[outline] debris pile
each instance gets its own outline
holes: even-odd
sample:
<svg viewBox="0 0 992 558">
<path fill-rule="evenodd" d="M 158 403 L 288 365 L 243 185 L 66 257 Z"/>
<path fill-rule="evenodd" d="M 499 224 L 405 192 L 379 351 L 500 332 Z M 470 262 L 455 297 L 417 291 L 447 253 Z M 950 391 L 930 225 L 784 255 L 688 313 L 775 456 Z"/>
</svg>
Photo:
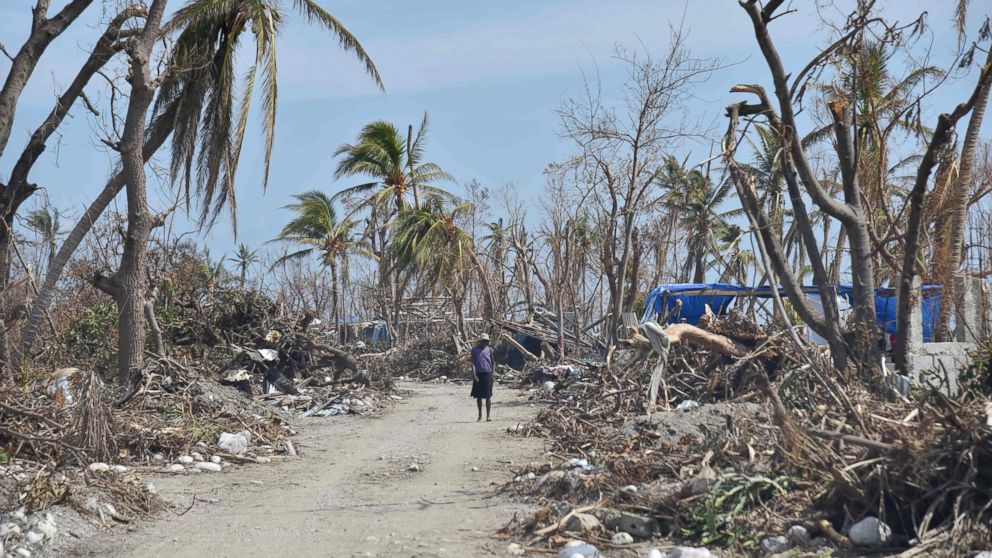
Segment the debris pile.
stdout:
<svg viewBox="0 0 992 558">
<path fill-rule="evenodd" d="M 547 437 L 553 445 L 550 461 L 522 470 L 506 490 L 536 498 L 544 505 L 534 516 L 506 527 L 523 538 L 523 547 L 555 551 L 577 537 L 602 549 L 623 546 L 631 539 L 726 548 L 735 555 L 769 555 L 789 551 L 868 549 L 954 555 L 989 549 L 992 493 L 992 404 L 989 399 L 990 371 L 988 348 L 962 380 L 965 389 L 956 397 L 916 385 L 907 399 L 879 378 L 838 375 L 817 347 L 797 346 L 785 329 L 750 324 L 735 315 L 704 320 L 698 329 L 668 326 L 661 353 L 650 324 L 624 342 L 634 350 L 611 355 L 609 366 L 571 377 L 563 373 L 532 388 L 533 397 L 549 404 L 532 424 L 510 429 L 511 434 Z"/>
</svg>

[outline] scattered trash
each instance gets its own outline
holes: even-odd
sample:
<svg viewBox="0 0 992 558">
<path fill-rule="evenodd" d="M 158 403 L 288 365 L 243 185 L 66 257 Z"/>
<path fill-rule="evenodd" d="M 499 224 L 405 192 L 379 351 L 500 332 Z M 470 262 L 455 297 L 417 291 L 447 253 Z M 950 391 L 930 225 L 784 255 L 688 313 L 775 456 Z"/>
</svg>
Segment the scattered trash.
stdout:
<svg viewBox="0 0 992 558">
<path fill-rule="evenodd" d="M 677 405 L 675 410 L 680 411 L 685 411 L 691 409 L 697 408 L 701 405 L 697 401 L 693 400 L 686 400 Z"/>
<path fill-rule="evenodd" d="M 244 431 L 236 434 L 223 432 L 219 435 L 218 448 L 229 453 L 237 455 L 244 455 L 248 450 L 250 443 L 250 433 Z"/>
</svg>

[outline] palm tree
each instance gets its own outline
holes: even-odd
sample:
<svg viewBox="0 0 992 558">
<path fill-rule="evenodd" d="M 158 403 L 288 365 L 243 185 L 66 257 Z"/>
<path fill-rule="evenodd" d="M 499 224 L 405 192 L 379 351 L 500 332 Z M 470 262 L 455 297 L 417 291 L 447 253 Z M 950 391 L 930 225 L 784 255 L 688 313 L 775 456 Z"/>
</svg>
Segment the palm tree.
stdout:
<svg viewBox="0 0 992 558">
<path fill-rule="evenodd" d="M 473 269 L 478 272 L 485 292 L 485 303 L 488 315 L 492 318 L 494 305 L 491 283 L 476 254 L 472 237 L 457 224 L 475 210 L 472 204 L 465 202 L 452 206 L 441 196 L 432 193 L 426 197 L 420 207 L 407 208 L 399 213 L 394 223 L 396 230 L 394 248 L 397 269 L 405 271 L 414 271 L 420 274 L 421 279 L 440 285 L 447 285 L 453 293 L 453 302 L 460 334 L 465 335 L 463 308 L 469 272 Z"/>
<path fill-rule="evenodd" d="M 239 270 L 240 282 L 240 288 L 244 289 L 246 284 L 247 272 L 251 265 L 259 262 L 258 250 L 251 250 L 246 244 L 239 244 L 237 253 L 228 260 L 233 262 Z"/>
<path fill-rule="evenodd" d="M 55 258 L 57 241 L 61 234 L 60 217 L 58 210 L 46 206 L 46 207 L 35 210 L 29 213 L 25 220 L 26 226 L 38 233 L 41 237 L 41 241 L 47 246 L 48 252 L 47 265 L 51 266 Z"/>
<path fill-rule="evenodd" d="M 425 138 L 428 128 L 428 117 L 426 112 L 414 139 L 412 131 L 405 140 L 394 125 L 385 121 L 376 121 L 366 125 L 361 131 L 355 144 L 342 144 L 335 152 L 335 157 L 341 157 L 335 172 L 335 178 L 350 176 L 368 176 L 372 181 L 347 188 L 335 195 L 335 199 L 342 197 L 364 197 L 361 206 L 383 207 L 391 202 L 397 212 L 407 206 L 407 197 L 413 196 L 414 207 L 418 207 L 420 194 L 451 197 L 445 191 L 430 184 L 431 182 L 452 180 L 451 176 L 436 164 L 422 161 Z"/>
<path fill-rule="evenodd" d="M 301 258 L 317 253 L 323 266 L 327 268 L 331 275 L 332 287 L 332 304 L 335 321 L 340 333 L 340 326 L 343 309 L 339 285 L 338 267 L 352 254 L 367 255 L 368 251 L 364 243 L 355 239 L 356 222 L 346 219 L 339 219 L 332 198 L 324 193 L 316 190 L 312 190 L 292 197 L 297 201 L 284 207 L 293 211 L 295 216 L 273 241 L 289 242 L 304 246 L 298 251 L 286 254 L 277 260 L 273 267 L 283 264 L 290 260 Z M 341 277 L 342 282 L 347 282 L 348 277 Z"/>
<path fill-rule="evenodd" d="M 276 48 L 278 32 L 284 19 L 283 0 L 191 0 L 166 23 L 164 30 L 173 35 L 174 40 L 162 66 L 166 69 L 152 113 L 143 154 L 146 161 L 172 136 L 171 174 L 173 181 L 184 185 L 187 204 L 195 193 L 202 203 L 201 223 L 209 225 L 226 204 L 231 208 L 234 224 L 234 172 L 237 166 L 258 71 L 262 73 L 266 182 L 274 132 L 277 93 Z M 51 300 L 62 271 L 92 226 L 125 186 L 122 172 L 116 172 L 68 235 L 48 272 L 22 333 L 19 353 L 28 355 L 36 337 L 38 327 Z M 341 48 L 355 55 L 381 89 L 382 81 L 373 63 L 358 41 L 338 20 L 312 0 L 292 0 L 293 7 L 310 21 L 319 24 L 337 38 Z M 235 72 L 237 51 L 247 30 L 254 40 L 255 60 L 239 85 Z M 243 93 L 239 103 L 234 95 L 239 89 Z"/>
<path fill-rule="evenodd" d="M 263 132 L 265 137 L 263 188 L 267 186 L 276 121 L 277 81 L 276 51 L 277 41 L 285 17 L 282 0 L 193 0 L 176 12 L 165 31 L 177 34 L 167 65 L 184 70 L 164 82 L 154 110 L 156 117 L 170 123 L 174 129 L 172 145 L 171 175 L 174 181 L 183 183 L 188 195 L 195 184 L 202 203 L 201 222 L 209 224 L 226 204 L 235 209 L 234 176 L 238 163 L 257 80 L 261 78 Z M 343 49 L 355 54 L 378 86 L 383 87 L 377 70 L 358 40 L 333 16 L 313 0 L 293 0 L 292 5 L 311 23 L 315 23 L 335 36 Z M 254 60 L 239 84 L 235 60 L 239 44 L 245 32 L 251 32 L 255 48 Z M 242 92 L 240 100 L 235 99 L 235 89 Z"/>
<path fill-rule="evenodd" d="M 392 339 L 396 339 L 401 302 L 409 276 L 402 278 L 399 267 L 392 262 L 389 246 L 392 220 L 408 206 L 411 197 L 414 209 L 420 209 L 420 194 L 450 198 L 450 194 L 430 183 L 453 179 L 435 163 L 423 162 L 424 148 L 428 126 L 428 118 L 426 113 L 415 136 L 411 127 L 405 140 L 393 124 L 381 120 L 367 124 L 359 134 L 356 143 L 340 145 L 334 155 L 340 158 L 334 177 L 357 176 L 368 177 L 370 181 L 344 189 L 335 195 L 334 199 L 357 199 L 355 211 L 368 209 L 369 214 L 366 232 L 373 254 L 379 258 L 378 280 L 383 302 L 382 312 L 385 317 L 390 313 L 385 301 L 392 300 L 392 322 L 387 324 L 391 329 Z"/>
<path fill-rule="evenodd" d="M 696 169 L 688 170 L 674 157 L 669 156 L 665 158 L 664 184 L 668 191 L 663 201 L 670 211 L 679 212 L 678 223 L 686 234 L 689 253 L 686 269 L 694 269 L 692 282 L 699 283 L 705 282 L 705 276 L 707 268 L 706 255 L 718 249 L 718 242 L 722 239 L 728 239 L 734 228 L 729 220 L 743 214 L 743 208 L 738 208 L 721 212 L 720 207 L 734 191 L 732 181 L 725 181 L 719 184 L 713 183 L 707 175 Z"/>
</svg>

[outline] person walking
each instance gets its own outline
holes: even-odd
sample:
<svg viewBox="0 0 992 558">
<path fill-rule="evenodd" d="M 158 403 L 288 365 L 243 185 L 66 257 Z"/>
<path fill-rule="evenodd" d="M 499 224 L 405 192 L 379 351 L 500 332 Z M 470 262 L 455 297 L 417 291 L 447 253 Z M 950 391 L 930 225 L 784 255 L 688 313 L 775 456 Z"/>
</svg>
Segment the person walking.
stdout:
<svg viewBox="0 0 992 558">
<path fill-rule="evenodd" d="M 494 361 L 493 352 L 490 346 L 490 336 L 486 333 L 482 333 L 479 337 L 477 344 L 471 351 L 473 370 L 473 381 L 471 396 L 477 400 L 478 414 L 477 422 L 482 420 L 482 414 L 483 400 L 485 400 L 486 418 L 487 422 L 491 420 L 490 416 L 494 369 Z"/>
</svg>

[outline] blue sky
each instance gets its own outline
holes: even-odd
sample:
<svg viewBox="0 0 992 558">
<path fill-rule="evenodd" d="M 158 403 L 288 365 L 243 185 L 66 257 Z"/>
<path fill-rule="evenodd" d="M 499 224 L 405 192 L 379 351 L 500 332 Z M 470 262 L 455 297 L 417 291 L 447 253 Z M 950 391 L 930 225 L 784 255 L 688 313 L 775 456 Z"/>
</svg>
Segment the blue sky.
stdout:
<svg viewBox="0 0 992 558">
<path fill-rule="evenodd" d="M 403 128 L 429 111 L 432 125 L 426 154 L 464 183 L 473 178 L 494 189 L 513 183 L 530 200 L 543 185 L 542 172 L 548 163 L 566 157 L 570 146 L 560 137 L 555 108 L 564 97 L 581 92 L 584 72 L 601 76 L 608 93 L 615 93 L 624 71 L 611 55 L 617 43 L 663 55 L 670 25 L 684 24 L 689 33 L 688 45 L 696 56 L 717 57 L 731 66 L 715 74 L 688 107 L 697 118 L 723 128 L 722 107 L 737 99 L 726 91 L 737 82 L 768 84 L 768 73 L 755 45 L 748 18 L 733 0 L 545 0 L 523 1 L 439 0 L 323 0 L 323 4 L 359 38 L 376 63 L 386 84 L 386 94 L 378 91 L 351 57 L 340 52 L 335 41 L 293 13 L 280 38 L 279 65 L 280 92 L 276 140 L 269 189 L 261 191 L 261 145 L 257 134 L 247 140 L 238 176 L 239 240 L 256 247 L 275 236 L 289 214 L 281 208 L 292 194 L 319 187 L 333 192 L 351 183 L 333 181 L 333 149 L 353 139 L 363 124 L 381 117 Z M 94 140 L 94 119 L 78 106 L 62 131 L 61 142 L 47 151 L 31 177 L 45 188 L 53 204 L 75 217 L 101 188 L 115 159 Z M 95 5 L 82 24 L 53 44 L 28 87 L 8 149 L 0 163 L 0 173 L 6 173 L 33 128 L 50 109 L 57 86 L 68 83 L 93 42 L 105 13 Z M 828 38 L 809 0 L 795 1 L 805 11 L 779 20 L 771 28 L 787 67 L 796 72 Z M 888 12 L 905 21 L 928 9 L 936 65 L 947 64 L 956 42 L 950 30 L 951 1 L 881 0 Z M 11 51 L 24 39 L 30 15 L 30 0 L 4 0 L 0 6 L 0 40 Z M 213 253 L 232 252 L 235 242 L 226 218 L 203 238 Z M 975 77 L 950 84 L 930 105 L 945 110 L 964 97 Z M 168 184 L 159 183 L 152 198 L 161 207 L 171 195 Z M 982 3 L 974 1 L 972 22 L 977 22 Z M 838 15 L 837 8 L 823 7 L 823 14 Z M 5 59 L 0 62 L 0 73 L 10 67 Z M 708 147 L 697 148 L 701 160 Z"/>
</svg>

